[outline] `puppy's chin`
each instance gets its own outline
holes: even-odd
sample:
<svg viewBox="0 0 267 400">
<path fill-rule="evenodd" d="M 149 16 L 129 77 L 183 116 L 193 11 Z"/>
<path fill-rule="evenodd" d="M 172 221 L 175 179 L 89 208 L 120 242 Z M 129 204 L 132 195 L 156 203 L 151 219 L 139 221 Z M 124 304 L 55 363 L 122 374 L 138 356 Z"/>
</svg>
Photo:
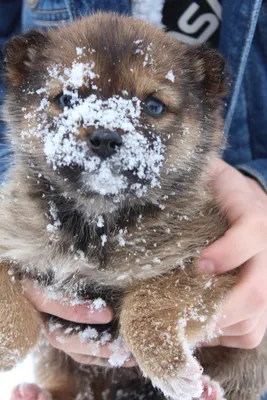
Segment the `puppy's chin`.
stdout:
<svg viewBox="0 0 267 400">
<path fill-rule="evenodd" d="M 99 207 L 105 212 L 111 212 L 127 206 L 133 207 L 139 205 L 144 204 L 151 185 L 151 181 L 139 179 L 135 172 L 136 171 L 126 171 L 122 172 L 116 171 L 111 172 L 110 170 L 108 171 L 98 171 L 97 173 L 93 173 L 85 171 L 81 173 L 79 180 L 80 190 L 80 194 L 84 199 L 85 203 L 90 204 L 90 209 L 95 206 L 99 212 Z"/>
<path fill-rule="evenodd" d="M 130 197 L 128 195 L 142 197 L 147 191 L 152 182 L 148 179 L 142 179 L 138 177 L 138 173 L 135 169 L 123 171 L 117 168 L 111 169 L 105 167 L 93 172 L 86 171 L 82 172 L 79 180 L 84 190 L 88 192 L 112 198 L 114 202 L 120 201 L 121 199 Z"/>
<path fill-rule="evenodd" d="M 135 170 L 129 171 L 120 171 L 116 169 L 105 171 L 86 171 L 77 166 L 60 168 L 55 171 L 51 170 L 46 176 L 52 187 L 57 187 L 64 195 L 65 199 L 75 203 L 77 208 L 85 214 L 89 214 L 96 215 L 105 213 L 110 214 L 128 208 L 136 207 L 144 205 L 147 201 L 147 197 L 151 189 L 151 181 L 138 178 Z"/>
</svg>

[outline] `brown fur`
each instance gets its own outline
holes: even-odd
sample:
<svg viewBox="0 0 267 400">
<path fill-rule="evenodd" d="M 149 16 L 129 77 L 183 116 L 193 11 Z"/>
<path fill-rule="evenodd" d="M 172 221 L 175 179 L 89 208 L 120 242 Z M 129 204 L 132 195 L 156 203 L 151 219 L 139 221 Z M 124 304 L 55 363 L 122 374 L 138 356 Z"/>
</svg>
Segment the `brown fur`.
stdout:
<svg viewBox="0 0 267 400">
<path fill-rule="evenodd" d="M 224 94 L 223 61 L 215 51 L 185 45 L 143 22 L 107 14 L 98 14 L 45 34 L 34 31 L 10 41 L 6 48 L 6 63 L 8 83 L 8 94 L 5 105 L 5 117 L 14 146 L 15 165 L 10 172 L 10 179 L 1 191 L 0 224 L 1 294 L 0 327 L 5 339 L 5 353 L 1 359 L 0 369 L 10 368 L 36 344 L 39 331 L 39 316 L 25 300 L 18 280 L 30 276 L 43 285 L 67 296 L 96 297 L 100 295 L 113 305 L 123 338 L 135 357 L 141 370 L 154 384 L 173 393 L 172 381 L 195 386 L 186 365 L 196 368 L 195 359 L 185 351 L 184 341 L 193 346 L 214 335 L 214 322 L 219 313 L 221 301 L 238 279 L 237 271 L 216 277 L 203 277 L 196 267 L 198 256 L 203 248 L 224 234 L 228 224 L 209 192 L 206 168 L 210 159 L 223 149 L 221 109 L 221 99 Z M 21 138 L 21 130 L 37 126 L 37 118 L 26 122 L 23 114 L 36 111 L 39 100 L 36 90 L 44 86 L 48 89 L 50 106 L 47 112 L 51 117 L 59 113 L 54 99 L 61 91 L 61 82 L 47 77 L 47 68 L 55 64 L 68 67 L 76 57 L 76 47 L 93 48 L 81 60 L 85 62 L 94 61 L 98 97 L 108 98 L 126 89 L 130 98 L 136 96 L 143 101 L 150 95 L 156 96 L 167 105 L 168 113 L 158 120 L 142 114 L 142 129 L 145 133 L 147 126 L 163 138 L 167 151 L 161 174 L 161 188 L 152 188 L 141 198 L 129 194 L 123 203 L 116 205 L 109 198 L 85 194 L 77 182 L 77 175 L 72 170 L 55 172 L 46 161 L 41 140 L 34 136 Z M 160 399 L 163 395 L 153 390 L 149 382 L 144 382 L 136 369 L 131 370 L 81 366 L 54 349 L 45 347 L 38 368 L 39 381 L 53 396 L 53 400 L 74 400 L 79 393 L 83 400 L 100 399 L 116 400 L 121 393 L 128 399 L 147 398 Z M 206 372 L 224 387 L 227 400 L 255 400 L 266 381 L 266 355 L 262 346 L 255 350 L 248 351 L 222 348 L 197 350 L 197 355 Z M 57 205 L 62 225 L 52 238 L 45 228 L 52 218 L 48 211 L 51 200 Z M 152 50 L 148 62 L 144 65 L 144 54 L 136 52 L 140 38 L 144 49 L 151 45 Z M 85 128 L 80 126 L 79 138 L 86 140 L 92 132 L 92 127 Z M 87 259 L 74 259 L 70 249 L 72 244 L 77 252 L 82 250 Z M 101 230 L 96 227 L 97 215 L 104 215 L 106 226 Z M 118 245 L 119 230 L 127 228 L 123 236 L 127 244 L 123 247 Z M 108 235 L 108 241 L 104 248 L 100 245 L 100 236 L 104 233 Z M 171 82 L 165 77 L 169 70 L 174 70 L 175 82 Z M 86 85 L 79 90 L 82 96 L 90 95 L 90 89 Z M 7 270 L 12 267 L 16 281 L 11 283 Z M 9 355 L 15 348 L 19 351 L 11 361 Z M 167 173 L 169 165 L 175 165 L 175 172 Z M 184 123 L 190 132 L 184 135 Z M 254 373 L 247 374 L 252 364 Z"/>
<path fill-rule="evenodd" d="M 8 273 L 10 266 L 1 263 L 0 276 L 1 274 L 0 283 L 0 324 L 1 328 L 0 339 L 1 344 L 0 351 L 0 370 L 6 369 L 4 370 L 10 369 L 19 361 L 26 356 L 39 339 L 40 333 L 40 317 L 23 295 L 20 283 L 17 281 L 12 282 L 9 274 Z M 15 325 L 15 329 L 10 328 Z"/>
</svg>

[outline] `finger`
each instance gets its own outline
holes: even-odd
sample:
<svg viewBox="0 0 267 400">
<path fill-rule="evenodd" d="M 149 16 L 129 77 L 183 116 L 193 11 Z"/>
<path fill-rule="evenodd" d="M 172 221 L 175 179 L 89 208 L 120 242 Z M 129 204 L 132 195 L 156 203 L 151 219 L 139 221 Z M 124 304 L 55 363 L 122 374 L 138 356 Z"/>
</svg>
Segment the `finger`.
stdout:
<svg viewBox="0 0 267 400">
<path fill-rule="evenodd" d="M 219 274 L 226 272 L 243 264 L 252 257 L 266 249 L 267 245 L 267 214 L 266 217 L 266 223 L 262 214 L 258 219 L 254 212 L 253 218 L 242 217 L 229 229 L 226 232 L 223 236 L 202 252 L 199 264 L 199 268 L 203 273 L 214 274 L 214 273 Z M 266 235 L 262 233 L 266 231 Z M 254 232 L 253 236 L 251 232 Z"/>
<path fill-rule="evenodd" d="M 267 275 L 265 272 L 266 267 L 267 251 L 265 251 L 256 255 L 256 256 L 245 264 L 240 273 L 240 278 L 238 282 L 230 292 L 224 301 L 222 307 L 221 316 L 218 322 L 219 328 L 224 329 L 228 327 L 250 318 L 258 318 L 266 308 L 267 300 L 267 295 L 266 291 L 267 283 Z"/>
<path fill-rule="evenodd" d="M 210 273 L 221 273 L 238 266 L 239 266 L 267 247 L 267 220 L 266 215 L 267 211 L 267 196 L 257 183 L 256 186 L 251 184 L 251 179 L 247 178 L 238 171 L 221 160 L 213 160 L 210 169 L 212 190 L 221 205 L 221 209 L 227 218 L 231 227 L 222 238 L 215 242 L 201 253 L 200 267 L 203 272 Z"/>
<path fill-rule="evenodd" d="M 101 357 L 87 356 L 83 355 L 74 353 L 66 353 L 77 362 L 81 364 L 92 365 L 96 365 L 101 366 L 110 367 L 110 363 L 109 363 L 108 359 L 100 358 Z M 134 359 L 130 359 L 123 364 L 123 368 L 124 367 L 128 368 L 136 366 L 136 362 Z"/>
<path fill-rule="evenodd" d="M 93 302 L 87 301 L 82 304 L 78 304 L 74 305 L 63 304 L 58 301 L 53 300 L 48 298 L 47 294 L 43 292 L 38 288 L 34 287 L 34 283 L 30 281 L 26 281 L 23 285 L 25 292 L 26 296 L 36 309 L 41 312 L 57 316 L 63 319 L 68 320 L 73 322 L 94 324 L 95 323 L 100 323 L 104 324 L 110 322 L 113 318 L 113 312 L 110 306 L 97 310 L 93 310 L 92 303 Z"/>
<path fill-rule="evenodd" d="M 265 204 L 266 200 L 266 193 L 259 183 L 254 179 L 246 176 L 235 168 L 228 164 L 224 161 L 218 158 L 214 158 L 210 160 L 209 170 L 210 180 L 210 185 L 215 194 L 219 199 L 221 196 L 221 192 L 227 199 L 231 198 L 233 193 L 240 193 L 240 199 L 244 198 L 244 193 L 252 195 L 257 191 L 259 193 L 259 197 Z M 237 186 L 240 186 L 240 190 L 237 191 Z M 228 194 L 229 192 L 233 192 L 229 195 Z M 221 190 L 223 185 L 223 191 Z M 242 204 L 246 204 L 243 201 Z M 238 214 L 238 208 L 237 211 L 237 216 Z"/>
<path fill-rule="evenodd" d="M 105 366 L 109 366 L 108 359 L 92 356 L 80 354 L 69 352 L 71 353 L 65 353 L 68 355 L 75 361 L 78 363 L 86 365 L 90 365 Z"/>
<path fill-rule="evenodd" d="M 217 158 L 212 160 L 209 166 L 209 173 L 211 178 L 210 183 L 211 188 L 218 200 L 223 199 L 222 203 L 227 202 L 232 200 L 233 194 L 235 199 L 239 192 L 240 194 L 240 199 L 242 206 L 247 207 L 245 201 L 242 201 L 245 193 L 251 195 L 254 193 L 251 187 L 250 182 L 246 177 L 235 168 L 231 166 L 222 160 Z M 233 219 L 237 219 L 240 215 L 240 208 L 237 208 L 234 213 L 230 213 L 230 215 Z M 241 189 L 237 191 L 237 187 Z"/>
<path fill-rule="evenodd" d="M 222 336 L 242 336 L 248 334 L 254 330 L 255 329 L 264 313 L 263 311 L 262 313 L 255 318 L 251 318 L 240 322 L 223 329 L 222 334 Z"/>
<path fill-rule="evenodd" d="M 247 335 L 239 336 L 223 336 L 215 339 L 210 342 L 204 345 L 211 346 L 223 346 L 235 348 L 250 349 L 256 348 L 261 342 L 264 336 L 266 331 L 267 319 L 267 313 L 264 313 L 258 324 L 254 330 Z"/>
<path fill-rule="evenodd" d="M 232 222 L 238 219 L 242 214 L 244 210 L 247 210 L 248 206 L 245 197 L 254 195 L 251 188 L 250 183 L 243 174 L 228 164 L 221 160 L 217 159 L 212 161 L 214 165 L 210 165 L 210 177 L 211 175 L 210 185 L 215 197 L 221 205 L 224 212 L 226 212 L 231 221 Z M 238 207 L 228 209 L 230 203 L 231 205 L 233 201 Z"/>
<path fill-rule="evenodd" d="M 101 345 L 100 341 L 92 341 L 94 340 L 88 341 L 83 340 L 77 335 L 67 336 L 61 333 L 63 332 L 57 330 L 51 333 L 45 332 L 44 333 L 46 337 L 52 346 L 67 353 L 71 352 L 84 355 L 105 358 L 110 358 L 113 353 L 108 346 L 108 344 Z"/>
</svg>

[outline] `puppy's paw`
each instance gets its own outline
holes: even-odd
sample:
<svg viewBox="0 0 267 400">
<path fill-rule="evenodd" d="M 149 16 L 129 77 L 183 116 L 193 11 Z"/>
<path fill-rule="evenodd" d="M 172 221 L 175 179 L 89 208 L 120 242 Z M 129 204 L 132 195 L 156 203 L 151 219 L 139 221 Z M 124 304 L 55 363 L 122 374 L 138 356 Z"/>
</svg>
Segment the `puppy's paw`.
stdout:
<svg viewBox="0 0 267 400">
<path fill-rule="evenodd" d="M 189 357 L 186 363 L 186 367 L 182 369 L 175 374 L 171 373 L 167 375 L 159 377 L 150 377 L 153 385 L 161 390 L 165 396 L 175 400 L 191 400 L 195 398 L 200 398 L 203 392 L 202 373 L 203 369 L 193 357 Z"/>
<path fill-rule="evenodd" d="M 226 400 L 224 396 L 224 393 L 218 382 L 214 381 L 211 380 L 209 376 L 205 375 L 203 375 L 202 380 L 203 388 L 203 392 L 201 396 L 201 400 Z"/>
<path fill-rule="evenodd" d="M 44 391 L 36 385 L 34 384 L 29 384 L 25 383 L 19 385 L 14 388 L 11 394 L 10 400 L 52 400 L 52 397 L 48 392 Z"/>
<path fill-rule="evenodd" d="M 154 378 L 151 383 L 156 387 L 160 389 L 164 394 L 166 396 L 174 400 L 191 400 L 202 395 L 203 389 L 201 381 L 193 379 L 180 377 L 174 378 L 166 378 Z"/>
</svg>

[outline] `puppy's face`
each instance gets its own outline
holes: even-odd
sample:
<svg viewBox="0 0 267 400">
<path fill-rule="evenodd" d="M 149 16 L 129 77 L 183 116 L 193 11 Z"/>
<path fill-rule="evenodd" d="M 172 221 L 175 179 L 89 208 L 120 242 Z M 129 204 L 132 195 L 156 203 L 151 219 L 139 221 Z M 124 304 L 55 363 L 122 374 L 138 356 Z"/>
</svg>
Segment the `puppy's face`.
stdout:
<svg viewBox="0 0 267 400">
<path fill-rule="evenodd" d="M 221 144 L 220 98 L 223 94 L 223 61 L 215 51 L 203 50 L 182 44 L 147 24 L 126 17 L 103 14 L 97 14 L 59 30 L 42 33 L 34 31 L 10 41 L 6 47 L 7 74 L 9 85 L 5 113 L 17 156 L 31 171 L 37 182 L 42 178 L 53 188 L 57 188 L 92 212 L 109 211 L 126 203 L 131 204 L 150 202 L 158 203 L 171 194 L 176 195 L 196 182 L 211 153 L 218 151 Z"/>
</svg>

